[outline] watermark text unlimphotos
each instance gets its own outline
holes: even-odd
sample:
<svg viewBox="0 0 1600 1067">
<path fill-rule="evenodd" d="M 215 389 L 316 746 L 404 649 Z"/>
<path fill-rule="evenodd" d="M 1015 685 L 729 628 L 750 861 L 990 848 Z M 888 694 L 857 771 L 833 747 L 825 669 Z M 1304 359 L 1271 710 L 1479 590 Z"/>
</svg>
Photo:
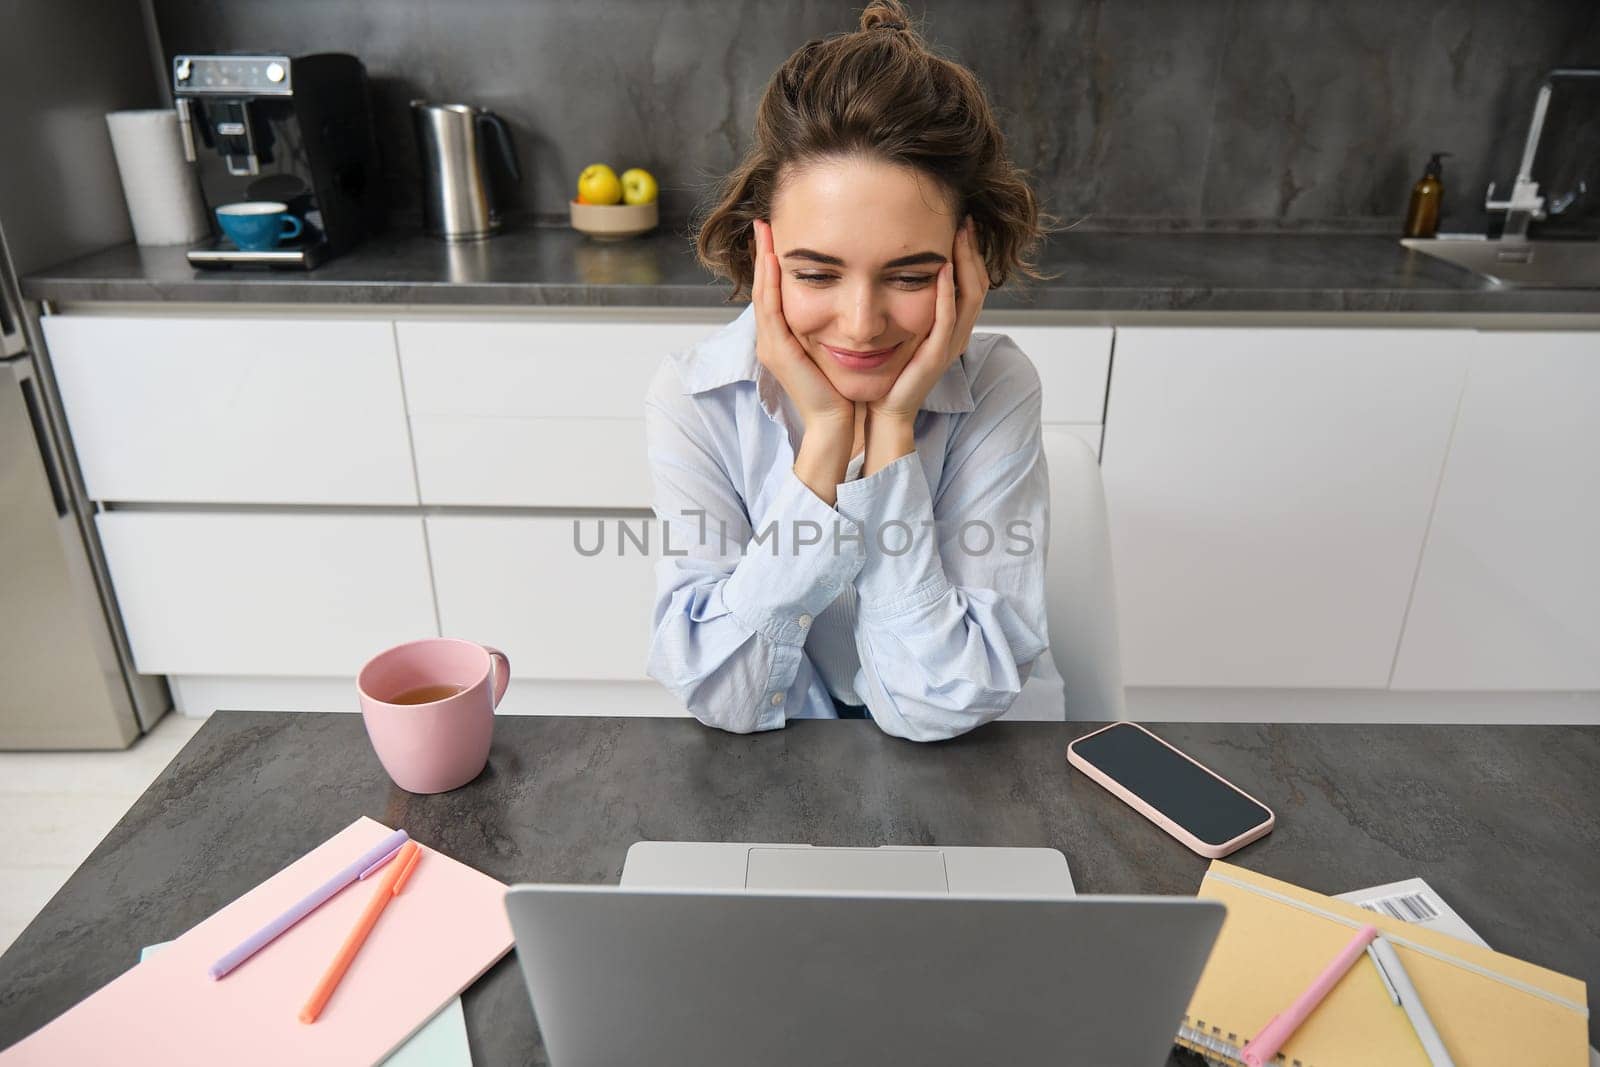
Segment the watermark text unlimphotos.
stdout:
<svg viewBox="0 0 1600 1067">
<path fill-rule="evenodd" d="M 657 519 L 573 519 L 573 546 L 580 555 L 591 558 L 608 552 L 621 557 L 633 552 L 647 556 L 652 553 L 652 530 L 663 557 L 683 557 L 691 554 L 691 546 L 708 547 L 714 543 L 721 557 L 736 552 L 741 556 L 764 551 L 773 556 L 798 556 L 819 546 L 835 555 L 862 555 L 870 544 L 882 555 L 901 556 L 913 550 L 920 538 L 933 536 L 934 520 L 922 520 L 916 524 L 898 519 L 889 519 L 870 528 L 863 524 L 833 520 L 831 532 L 821 523 L 810 519 L 772 520 L 753 531 L 749 539 L 742 542 L 728 532 L 726 519 L 711 523 L 704 509 L 685 509 L 683 522 L 663 522 Z M 998 532 L 995 525 L 983 519 L 970 519 L 958 526 L 955 542 L 966 556 L 982 556 L 997 552 L 1012 556 L 1027 556 L 1036 549 L 1031 522 L 1027 519 L 1013 519 L 1002 524 Z"/>
</svg>

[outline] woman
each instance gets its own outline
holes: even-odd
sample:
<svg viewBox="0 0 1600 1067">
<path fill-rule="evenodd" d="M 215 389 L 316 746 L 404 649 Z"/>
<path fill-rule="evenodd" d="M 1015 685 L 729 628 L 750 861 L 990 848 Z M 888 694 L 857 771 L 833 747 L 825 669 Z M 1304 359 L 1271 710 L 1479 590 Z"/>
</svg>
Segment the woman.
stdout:
<svg viewBox="0 0 1600 1067">
<path fill-rule="evenodd" d="M 1041 447 L 1039 378 L 1025 356 L 1003 335 L 972 335 L 987 292 L 1015 267 L 1038 278 L 1025 254 L 1043 234 L 1035 198 L 1005 155 L 1002 135 L 974 75 L 925 49 L 897 0 L 876 0 L 864 10 L 858 32 L 807 42 L 778 69 L 759 103 L 753 148 L 724 184 L 696 239 L 701 262 L 753 299 L 741 317 L 710 339 L 664 361 L 646 400 L 646 419 L 657 516 L 664 530 L 648 670 L 705 724 L 741 733 L 782 727 L 789 718 L 869 717 L 890 734 L 916 740 L 948 739 L 1005 714 L 1033 676 L 1047 715 L 1061 718 L 1061 688 L 1047 649 L 1043 579 L 1048 487 Z"/>
</svg>

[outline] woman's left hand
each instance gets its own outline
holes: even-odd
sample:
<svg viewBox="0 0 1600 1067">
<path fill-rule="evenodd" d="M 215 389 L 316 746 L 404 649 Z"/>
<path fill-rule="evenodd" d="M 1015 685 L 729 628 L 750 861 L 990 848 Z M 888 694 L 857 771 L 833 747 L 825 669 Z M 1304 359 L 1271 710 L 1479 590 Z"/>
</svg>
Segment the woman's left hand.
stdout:
<svg viewBox="0 0 1600 1067">
<path fill-rule="evenodd" d="M 951 262 L 942 266 L 937 276 L 935 320 L 931 330 L 883 399 L 869 404 L 869 418 L 879 422 L 898 420 L 911 423 L 935 383 L 945 374 L 952 362 L 965 352 L 989 287 L 987 267 L 976 246 L 973 222 L 969 215 L 957 232 Z"/>
</svg>

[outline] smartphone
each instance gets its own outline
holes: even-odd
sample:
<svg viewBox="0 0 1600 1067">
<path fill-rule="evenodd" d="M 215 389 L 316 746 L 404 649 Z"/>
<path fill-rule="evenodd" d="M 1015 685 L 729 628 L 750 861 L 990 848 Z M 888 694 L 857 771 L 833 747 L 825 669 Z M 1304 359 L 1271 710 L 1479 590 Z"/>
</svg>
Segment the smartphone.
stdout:
<svg viewBox="0 0 1600 1067">
<path fill-rule="evenodd" d="M 1275 826 L 1272 810 L 1205 766 L 1134 722 L 1118 722 L 1070 742 L 1067 761 L 1202 857 L 1220 858 L 1267 834 Z"/>
</svg>

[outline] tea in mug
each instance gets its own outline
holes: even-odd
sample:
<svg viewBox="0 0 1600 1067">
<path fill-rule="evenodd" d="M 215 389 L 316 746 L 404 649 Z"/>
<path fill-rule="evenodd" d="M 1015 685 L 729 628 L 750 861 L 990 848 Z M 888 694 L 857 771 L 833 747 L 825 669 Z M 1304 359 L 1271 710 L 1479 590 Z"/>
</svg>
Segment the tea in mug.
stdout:
<svg viewBox="0 0 1600 1067">
<path fill-rule="evenodd" d="M 447 699 L 464 691 L 467 687 L 463 685 L 453 684 L 429 684 L 412 688 L 390 698 L 387 702 L 391 704 L 410 705 L 424 704 Z"/>
</svg>

